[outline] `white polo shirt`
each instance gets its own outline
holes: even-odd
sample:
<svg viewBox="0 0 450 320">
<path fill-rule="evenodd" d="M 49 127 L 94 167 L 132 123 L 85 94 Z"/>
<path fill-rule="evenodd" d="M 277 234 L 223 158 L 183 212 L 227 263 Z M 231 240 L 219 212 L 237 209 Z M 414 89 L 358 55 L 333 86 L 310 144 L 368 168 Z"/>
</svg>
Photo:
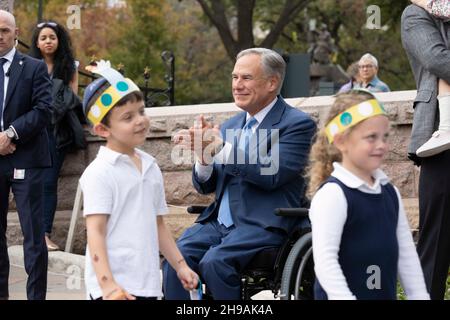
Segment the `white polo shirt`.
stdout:
<svg viewBox="0 0 450 320">
<path fill-rule="evenodd" d="M 162 296 L 161 288 L 159 251 L 156 216 L 164 214 L 168 212 L 165 199 L 163 179 L 162 174 L 154 158 L 141 150 L 135 149 L 142 162 L 142 174 L 137 168 L 128 155 L 122 154 L 101 146 L 96 158 L 86 169 L 80 179 L 80 184 L 83 192 L 84 204 L 84 216 L 92 214 L 108 214 L 106 242 L 108 258 L 112 273 L 117 283 L 130 293 L 137 296 L 151 297 Z M 90 253 L 87 247 L 85 277 L 87 295 L 96 298 L 103 296 L 93 268 Z"/>
</svg>

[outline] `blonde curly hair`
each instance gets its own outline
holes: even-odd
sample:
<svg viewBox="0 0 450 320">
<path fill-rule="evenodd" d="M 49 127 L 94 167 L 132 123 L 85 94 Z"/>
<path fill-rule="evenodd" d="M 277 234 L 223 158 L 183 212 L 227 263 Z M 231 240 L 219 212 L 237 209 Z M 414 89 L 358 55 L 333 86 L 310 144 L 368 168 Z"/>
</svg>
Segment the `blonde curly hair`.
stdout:
<svg viewBox="0 0 450 320">
<path fill-rule="evenodd" d="M 310 200 L 314 194 L 322 184 L 331 174 L 333 170 L 333 162 L 342 162 L 342 155 L 336 147 L 328 142 L 325 132 L 324 126 L 317 134 L 309 156 L 309 164 L 306 171 L 306 175 L 309 182 L 307 193 L 307 196 Z M 356 91 L 356 90 L 338 94 L 329 112 L 325 122 L 325 125 L 338 115 L 353 105 L 375 98 L 371 93 L 364 91 Z M 342 134 L 346 135 L 350 133 L 354 127 L 351 127 Z"/>
</svg>

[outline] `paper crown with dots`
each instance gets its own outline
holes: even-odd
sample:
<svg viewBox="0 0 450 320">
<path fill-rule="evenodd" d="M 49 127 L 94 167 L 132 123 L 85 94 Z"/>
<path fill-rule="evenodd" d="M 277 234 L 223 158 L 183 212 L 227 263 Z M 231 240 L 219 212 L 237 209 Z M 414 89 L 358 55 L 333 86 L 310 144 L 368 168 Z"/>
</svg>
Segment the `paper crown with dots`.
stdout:
<svg viewBox="0 0 450 320">
<path fill-rule="evenodd" d="M 89 66 L 85 68 L 89 71 L 98 74 L 105 79 L 98 79 L 89 85 L 86 89 L 83 101 L 85 111 L 87 109 L 87 105 L 97 90 L 107 81 L 110 85 L 96 100 L 87 113 L 87 117 L 93 125 L 100 123 L 105 116 L 114 106 L 118 102 L 127 95 L 135 91 L 140 91 L 139 87 L 130 79 L 126 78 L 119 72 L 111 67 L 110 62 L 103 60 L 96 62 L 96 66 Z"/>
<path fill-rule="evenodd" d="M 332 143 L 336 134 L 341 133 L 364 120 L 374 116 L 381 115 L 386 115 L 384 107 L 379 103 L 377 99 L 371 99 L 360 103 L 349 108 L 344 111 L 331 120 L 325 128 L 325 132 L 329 143 Z"/>
</svg>

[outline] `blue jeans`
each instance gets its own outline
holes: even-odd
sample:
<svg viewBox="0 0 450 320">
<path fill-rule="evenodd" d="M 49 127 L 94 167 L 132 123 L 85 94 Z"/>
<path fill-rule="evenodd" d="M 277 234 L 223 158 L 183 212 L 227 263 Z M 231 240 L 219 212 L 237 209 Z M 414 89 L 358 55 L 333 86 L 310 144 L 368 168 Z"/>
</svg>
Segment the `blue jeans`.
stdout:
<svg viewBox="0 0 450 320">
<path fill-rule="evenodd" d="M 46 168 L 44 170 L 43 206 L 44 208 L 44 229 L 45 233 L 49 234 L 51 233 L 57 204 L 57 189 L 59 174 L 66 155 L 66 150 L 62 149 L 57 150 L 55 138 L 52 131 L 48 130 L 49 142 L 49 147 L 52 159 L 52 167 Z"/>
</svg>

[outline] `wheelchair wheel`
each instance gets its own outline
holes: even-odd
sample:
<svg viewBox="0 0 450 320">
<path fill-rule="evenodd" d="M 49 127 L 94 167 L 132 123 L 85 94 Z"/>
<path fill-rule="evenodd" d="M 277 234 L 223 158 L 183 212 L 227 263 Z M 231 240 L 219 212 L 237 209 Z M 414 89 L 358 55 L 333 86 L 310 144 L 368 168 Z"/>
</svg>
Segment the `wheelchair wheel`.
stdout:
<svg viewBox="0 0 450 320">
<path fill-rule="evenodd" d="M 312 236 L 310 232 L 301 237 L 294 245 L 291 250 L 285 264 L 282 275 L 280 290 L 280 298 L 283 300 L 312 300 L 314 295 L 313 294 L 314 280 L 315 282 L 314 266 L 312 252 Z"/>
</svg>

